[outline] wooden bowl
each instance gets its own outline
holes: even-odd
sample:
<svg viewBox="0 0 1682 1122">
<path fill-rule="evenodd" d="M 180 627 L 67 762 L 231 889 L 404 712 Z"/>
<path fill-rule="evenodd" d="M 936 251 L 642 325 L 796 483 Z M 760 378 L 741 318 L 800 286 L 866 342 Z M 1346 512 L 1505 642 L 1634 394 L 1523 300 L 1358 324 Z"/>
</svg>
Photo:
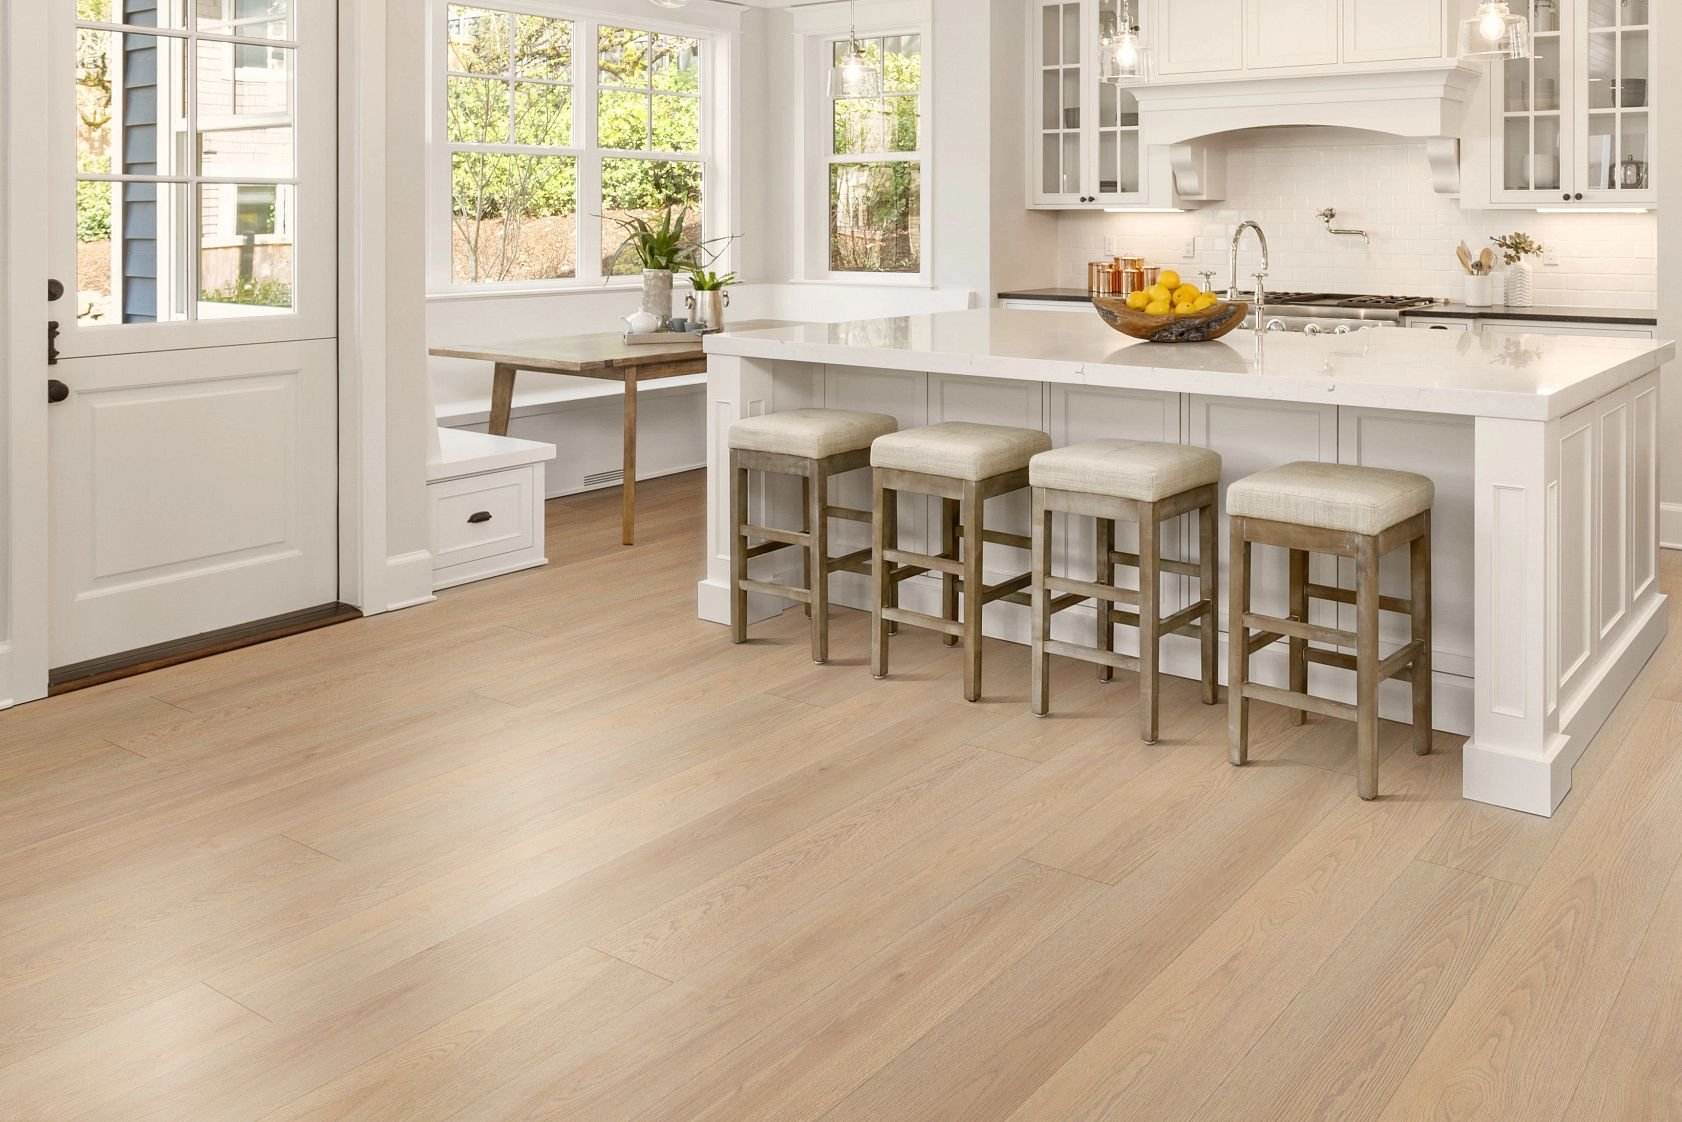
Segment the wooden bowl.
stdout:
<svg viewBox="0 0 1682 1122">
<path fill-rule="evenodd" d="M 1211 341 L 1222 337 L 1240 325 L 1249 313 L 1250 307 L 1246 302 L 1219 303 L 1203 311 L 1187 315 L 1151 315 L 1129 307 L 1124 297 L 1094 296 L 1091 301 L 1105 322 L 1115 330 L 1132 338 L 1154 343 L 1182 343 Z"/>
</svg>

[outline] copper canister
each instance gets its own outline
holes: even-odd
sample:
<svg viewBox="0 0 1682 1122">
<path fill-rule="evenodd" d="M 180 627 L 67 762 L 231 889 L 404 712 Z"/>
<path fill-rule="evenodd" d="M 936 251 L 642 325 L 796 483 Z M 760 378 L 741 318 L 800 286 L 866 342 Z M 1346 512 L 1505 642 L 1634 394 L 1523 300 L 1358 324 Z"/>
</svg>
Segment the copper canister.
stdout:
<svg viewBox="0 0 1682 1122">
<path fill-rule="evenodd" d="M 1139 287 L 1142 290 L 1155 286 L 1158 282 L 1161 271 L 1161 266 L 1144 266 L 1141 270 L 1141 283 Z"/>
<path fill-rule="evenodd" d="M 1106 295 L 1113 292 L 1114 274 L 1110 262 L 1096 261 L 1089 263 L 1088 269 L 1089 285 L 1089 293 L 1096 295 Z"/>
</svg>

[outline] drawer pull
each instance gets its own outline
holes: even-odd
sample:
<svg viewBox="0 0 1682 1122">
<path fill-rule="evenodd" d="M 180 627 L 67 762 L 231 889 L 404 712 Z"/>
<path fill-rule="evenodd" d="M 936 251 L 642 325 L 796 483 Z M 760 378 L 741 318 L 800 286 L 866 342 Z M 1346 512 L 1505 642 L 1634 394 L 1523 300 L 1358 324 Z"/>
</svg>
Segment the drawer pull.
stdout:
<svg viewBox="0 0 1682 1122">
<path fill-rule="evenodd" d="M 481 524 L 491 521 L 493 516 L 489 511 L 480 511 L 471 515 L 468 520 L 468 524 Z"/>
</svg>

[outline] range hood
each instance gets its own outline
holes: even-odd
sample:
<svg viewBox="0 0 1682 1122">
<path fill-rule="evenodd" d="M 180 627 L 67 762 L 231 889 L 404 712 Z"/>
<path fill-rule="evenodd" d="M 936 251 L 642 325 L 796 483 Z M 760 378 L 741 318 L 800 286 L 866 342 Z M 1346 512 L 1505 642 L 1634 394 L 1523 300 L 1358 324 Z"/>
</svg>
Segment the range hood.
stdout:
<svg viewBox="0 0 1682 1122">
<path fill-rule="evenodd" d="M 1450 61 L 1410 69 L 1211 81 L 1159 81 L 1129 89 L 1139 101 L 1141 143 L 1168 147 L 1177 175 L 1195 177 L 1194 166 L 1205 163 L 1223 148 L 1222 135 L 1256 128 L 1316 126 L 1359 130 L 1424 140 L 1439 193 L 1456 194 L 1459 189 L 1459 142 L 1467 103 L 1480 80 L 1480 74 Z M 1181 182 L 1180 189 L 1190 197 L 1213 197 L 1192 182 Z"/>
</svg>

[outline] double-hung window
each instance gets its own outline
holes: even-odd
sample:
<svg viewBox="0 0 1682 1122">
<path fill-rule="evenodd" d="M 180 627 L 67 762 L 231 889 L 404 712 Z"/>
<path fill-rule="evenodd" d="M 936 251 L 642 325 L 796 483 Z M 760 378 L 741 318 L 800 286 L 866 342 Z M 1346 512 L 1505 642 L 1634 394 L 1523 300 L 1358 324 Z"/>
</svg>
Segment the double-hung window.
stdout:
<svg viewBox="0 0 1682 1122">
<path fill-rule="evenodd" d="M 925 272 L 923 212 L 925 124 L 923 110 L 922 36 L 912 33 L 861 39 L 867 64 L 880 72 L 882 96 L 865 99 L 835 99 L 831 105 L 826 161 L 828 202 L 826 251 L 828 272 L 917 275 Z M 849 48 L 848 39 L 828 42 L 829 64 L 839 63 Z"/>
<path fill-rule="evenodd" d="M 634 216 L 655 221 L 668 206 L 687 210 L 690 237 L 700 238 L 706 161 L 705 39 L 563 13 L 547 5 L 510 9 L 481 5 L 445 4 L 447 71 L 444 78 L 443 145 L 449 157 L 448 268 L 435 258 L 433 283 L 456 287 L 596 280 L 637 271 L 635 261 L 617 252 L 624 240 L 622 221 Z"/>
</svg>

